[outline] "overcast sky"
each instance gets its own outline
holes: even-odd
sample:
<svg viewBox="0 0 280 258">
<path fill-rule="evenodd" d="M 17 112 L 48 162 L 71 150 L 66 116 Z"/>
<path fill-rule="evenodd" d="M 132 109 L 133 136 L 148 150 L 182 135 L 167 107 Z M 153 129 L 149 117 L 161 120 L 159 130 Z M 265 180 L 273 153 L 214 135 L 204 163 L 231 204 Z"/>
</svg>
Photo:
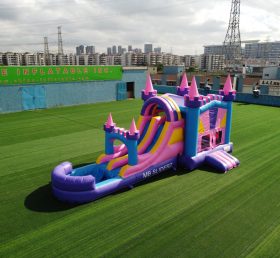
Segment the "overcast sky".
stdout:
<svg viewBox="0 0 280 258">
<path fill-rule="evenodd" d="M 20 52 L 27 51 L 32 52 L 44 50 L 43 37 L 48 36 L 50 52 L 57 52 L 57 26 L 62 26 L 62 33 L 64 52 L 75 52 L 76 45 L 95 45 L 97 52 L 105 52 L 108 46 L 117 45 L 138 47 L 143 49 L 144 43 L 153 43 L 153 47 L 162 46 L 162 51 L 177 54 L 202 54 L 204 45 L 215 44 L 221 44 L 224 39 L 228 23 L 231 4 L 231 0 L 172 0 L 166 1 L 156 0 L 52 0 L 0 0 L 0 52 L 11 51 Z M 280 40 L 280 0 L 241 0 L 241 9 L 240 28 L 242 40 L 256 39 L 273 41 Z"/>
</svg>

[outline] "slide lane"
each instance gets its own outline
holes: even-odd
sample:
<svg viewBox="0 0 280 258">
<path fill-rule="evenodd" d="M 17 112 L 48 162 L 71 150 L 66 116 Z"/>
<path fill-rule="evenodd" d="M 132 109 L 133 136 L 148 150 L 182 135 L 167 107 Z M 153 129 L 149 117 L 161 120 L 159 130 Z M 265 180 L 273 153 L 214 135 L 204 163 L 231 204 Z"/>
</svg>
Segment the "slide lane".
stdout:
<svg viewBox="0 0 280 258">
<path fill-rule="evenodd" d="M 164 127 L 159 138 L 151 150 L 147 153 L 138 156 L 138 164 L 134 166 L 125 165 L 120 169 L 119 176 L 126 178 L 135 174 L 146 170 L 150 167 L 154 166 L 175 157 L 183 152 L 183 130 L 184 124 L 183 119 L 175 122 L 165 122 Z"/>
<path fill-rule="evenodd" d="M 144 136 L 138 145 L 137 149 L 138 155 L 140 155 L 144 153 L 151 144 L 160 126 L 165 122 L 165 118 L 159 117 L 161 116 L 157 116 L 152 118 L 148 128 Z M 128 155 L 126 154 L 127 155 L 110 160 L 107 166 L 107 170 L 112 170 L 119 167 L 123 166 L 128 163 Z"/>
</svg>

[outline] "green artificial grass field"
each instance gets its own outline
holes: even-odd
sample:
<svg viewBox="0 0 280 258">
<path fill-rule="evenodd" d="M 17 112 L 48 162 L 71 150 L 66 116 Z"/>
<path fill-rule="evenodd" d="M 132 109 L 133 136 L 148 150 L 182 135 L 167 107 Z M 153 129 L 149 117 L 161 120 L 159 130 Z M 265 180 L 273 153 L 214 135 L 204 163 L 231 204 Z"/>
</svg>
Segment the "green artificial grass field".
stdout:
<svg viewBox="0 0 280 258">
<path fill-rule="evenodd" d="M 127 101 L 96 104 L 0 115 L 0 174 L 1 180 L 0 213 L 0 257 L 165 257 L 280 257 L 280 108 L 234 103 L 233 115 L 232 140 L 234 144 L 234 154 L 240 161 L 242 165 L 226 174 L 219 174 L 206 167 L 187 173 L 181 170 L 169 171 L 142 183 L 133 189 L 117 193 L 87 204 L 77 206 L 59 202 L 51 195 L 50 178 L 52 169 L 62 161 L 71 161 L 75 166 L 92 162 L 104 151 L 104 134 L 102 127 L 110 111 L 112 111 L 114 121 L 120 126 L 128 128 L 133 117 L 137 118 L 142 106 L 142 100 L 127 100 Z"/>
</svg>

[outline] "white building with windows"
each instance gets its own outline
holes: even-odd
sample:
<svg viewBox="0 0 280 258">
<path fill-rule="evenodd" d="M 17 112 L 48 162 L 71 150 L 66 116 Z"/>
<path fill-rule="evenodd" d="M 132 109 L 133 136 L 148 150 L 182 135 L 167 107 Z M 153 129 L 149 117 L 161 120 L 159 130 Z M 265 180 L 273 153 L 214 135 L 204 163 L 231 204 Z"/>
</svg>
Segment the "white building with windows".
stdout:
<svg viewBox="0 0 280 258">
<path fill-rule="evenodd" d="M 200 67 L 202 70 L 213 71 L 220 71 L 224 69 L 225 65 L 225 56 L 223 55 L 208 54 L 205 54 L 201 55 L 201 63 Z"/>
<path fill-rule="evenodd" d="M 20 66 L 21 64 L 21 59 L 22 59 L 20 54 L 18 53 L 8 52 L 3 54 L 3 64 L 9 66 Z"/>
</svg>

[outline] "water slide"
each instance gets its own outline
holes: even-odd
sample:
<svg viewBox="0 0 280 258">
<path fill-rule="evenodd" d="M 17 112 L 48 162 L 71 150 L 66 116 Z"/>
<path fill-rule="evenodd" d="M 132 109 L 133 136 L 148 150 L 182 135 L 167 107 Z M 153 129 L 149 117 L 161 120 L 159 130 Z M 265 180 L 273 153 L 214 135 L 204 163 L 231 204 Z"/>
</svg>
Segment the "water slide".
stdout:
<svg viewBox="0 0 280 258">
<path fill-rule="evenodd" d="M 145 135 L 138 146 L 138 164 L 132 167 L 132 166 L 127 165 L 128 161 L 127 155 L 113 159 L 107 165 L 106 169 L 110 171 L 113 170 L 113 173 L 107 173 L 108 177 L 113 177 L 119 172 L 119 176 L 125 178 L 145 170 L 150 166 L 155 166 L 167 160 L 175 157 L 182 152 L 183 146 L 183 122 L 179 108 L 175 100 L 166 95 L 161 98 L 156 98 L 156 101 L 161 100 L 161 111 L 169 115 L 169 121 L 166 121 L 166 117 L 162 118 L 158 116 L 152 117 L 147 131 L 141 130 L 146 126 L 140 123 L 140 133 L 145 131 Z M 151 115 L 159 112 L 158 105 L 152 105 L 148 102 L 143 108 L 141 114 Z M 120 170 L 116 170 L 116 168 L 120 168 Z"/>
<path fill-rule="evenodd" d="M 138 156 L 138 164 L 134 166 L 124 165 L 120 170 L 119 176 L 126 178 L 143 171 L 145 171 L 151 167 L 154 167 L 176 157 L 183 151 L 183 121 L 178 121 L 176 122 L 165 122 L 163 128 L 159 137 L 156 142 L 152 143 L 151 150 L 148 152 Z"/>
<path fill-rule="evenodd" d="M 128 164 L 128 151 L 126 146 L 122 145 L 114 147 L 114 153 L 109 155 L 104 154 L 99 157 L 96 162 L 89 165 L 73 169 L 71 162 L 65 162 L 57 166 L 52 173 L 52 183 L 53 191 L 57 198 L 64 201 L 81 203 L 91 201 L 118 190 L 125 187 L 129 187 L 146 178 L 157 174 L 172 167 L 177 165 L 177 158 L 183 151 L 183 134 L 184 122 L 178 108 L 171 99 L 155 97 L 153 102 L 146 101 L 142 110 L 138 125 L 140 133 L 140 137 L 137 142 L 137 164 L 132 166 Z M 118 127 L 118 131 L 123 130 Z M 164 113 L 161 117 L 158 115 Z"/>
<path fill-rule="evenodd" d="M 154 116 L 150 121 L 146 121 L 139 126 L 142 132 L 142 136 L 139 141 L 137 149 L 138 155 L 138 164 L 134 167 L 127 165 L 128 161 L 128 156 L 127 151 L 118 152 L 111 155 L 102 155 L 98 159 L 98 164 L 104 164 L 106 169 L 105 173 L 107 178 L 112 178 L 118 175 L 125 178 L 146 169 L 150 166 L 153 166 L 171 158 L 175 157 L 182 152 L 183 145 L 182 141 L 183 133 L 183 121 L 171 122 L 166 122 L 166 117 Z"/>
<path fill-rule="evenodd" d="M 171 168 L 175 164 L 177 156 L 183 151 L 183 120 L 172 122 L 162 122 L 163 120 L 156 118 L 151 120 L 147 132 L 138 145 L 138 164 L 134 166 L 127 165 L 127 155 L 110 160 L 110 161 L 99 164 L 91 164 L 82 168 L 73 169 L 71 163 L 65 162 L 56 167 L 52 176 L 53 190 L 58 198 L 64 201 L 73 202 L 88 202 L 120 189 L 124 187 L 130 186 L 150 176 Z M 106 169 L 110 163 L 114 164 L 119 164 L 120 166 L 111 170 Z"/>
<path fill-rule="evenodd" d="M 139 154 L 143 154 L 146 150 L 152 141 L 153 139 L 164 123 L 165 119 L 164 117 L 156 116 L 155 117 L 151 117 L 147 118 L 140 117 L 138 121 L 139 126 L 138 126 L 140 134 L 140 139 L 138 140 L 137 153 Z M 97 158 L 97 164 L 108 163 L 107 166 L 107 170 L 111 170 L 126 164 L 128 162 L 128 158 L 127 149 L 124 144 L 120 144 L 122 145 L 116 146 L 114 148 L 114 154 L 108 154 L 110 155 L 102 154 Z"/>
<path fill-rule="evenodd" d="M 138 161 L 142 160 L 143 155 L 147 150 L 153 143 L 153 140 L 158 138 L 159 134 L 161 131 L 163 127 L 165 120 L 165 118 L 161 118 L 160 116 L 157 116 L 152 118 L 149 124 L 144 136 L 140 138 L 140 140 L 138 146 L 137 145 Z M 107 165 L 106 169 L 110 171 L 111 170 L 118 168 L 127 164 L 128 162 L 128 156 L 127 154 L 120 157 L 110 160 Z"/>
</svg>

